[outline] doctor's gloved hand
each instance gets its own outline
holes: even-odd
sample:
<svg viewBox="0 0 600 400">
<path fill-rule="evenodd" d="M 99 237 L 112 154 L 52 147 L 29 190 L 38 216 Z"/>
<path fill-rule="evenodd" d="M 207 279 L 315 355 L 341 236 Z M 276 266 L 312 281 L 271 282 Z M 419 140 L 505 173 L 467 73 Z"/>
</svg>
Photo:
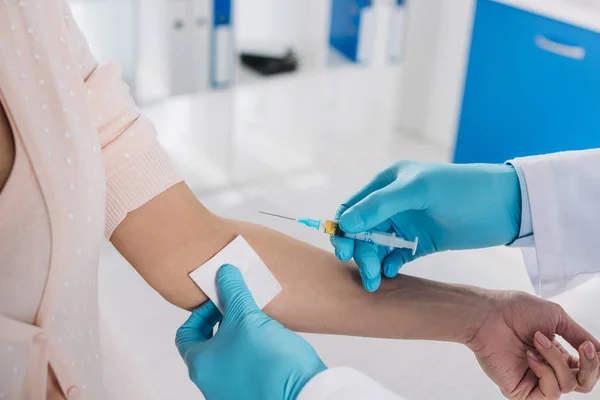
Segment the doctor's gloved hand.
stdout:
<svg viewBox="0 0 600 400">
<path fill-rule="evenodd" d="M 336 214 L 341 230 L 348 233 L 357 233 L 365 231 L 380 231 L 393 233 L 402 238 L 412 241 L 418 237 L 417 253 L 413 255 L 411 249 L 390 249 L 345 238 L 332 238 L 337 257 L 344 261 L 354 258 L 358 265 L 365 288 L 374 292 L 380 285 L 382 272 L 388 278 L 396 276 L 401 266 L 419 257 L 441 251 L 478 248 L 509 244 L 518 236 L 521 217 L 521 196 L 517 173 L 511 165 L 473 164 L 467 165 L 424 163 L 408 161 L 401 161 L 381 172 L 369 183 L 339 207 Z"/>
<path fill-rule="evenodd" d="M 237 400 L 241 399 L 256 400 L 292 400 L 296 398 L 306 383 L 317 374 L 324 371 L 326 367 L 309 343 L 299 336 L 265 314 L 258 308 L 238 269 L 230 265 L 225 265 L 218 271 L 217 282 L 220 296 L 224 309 L 223 317 L 213 303 L 209 302 L 195 310 L 190 317 L 178 330 L 176 336 L 176 344 L 180 354 L 188 367 L 190 378 L 199 388 L 207 400 Z M 213 338 L 213 329 L 220 320 L 221 324 Z"/>
</svg>

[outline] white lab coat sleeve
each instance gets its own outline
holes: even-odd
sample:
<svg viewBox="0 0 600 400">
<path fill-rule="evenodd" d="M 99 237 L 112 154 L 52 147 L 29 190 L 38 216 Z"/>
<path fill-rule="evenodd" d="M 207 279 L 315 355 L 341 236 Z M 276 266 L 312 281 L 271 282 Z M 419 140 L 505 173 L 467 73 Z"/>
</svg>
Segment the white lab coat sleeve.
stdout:
<svg viewBox="0 0 600 400">
<path fill-rule="evenodd" d="M 320 373 L 311 379 L 305 386 L 297 398 L 297 400 L 402 400 L 404 399 L 386 389 L 378 383 L 365 375 L 351 368 L 340 367 L 338 368 L 332 368 Z"/>
<path fill-rule="evenodd" d="M 521 181 L 521 188 L 525 187 L 526 193 L 522 198 L 525 210 L 523 217 L 529 212 L 532 226 L 534 248 L 523 248 L 523 256 L 536 293 L 544 297 L 552 297 L 579 285 L 600 272 L 600 195 L 600 149 L 566 152 L 516 159 L 510 162 L 516 169 Z"/>
<path fill-rule="evenodd" d="M 521 193 L 521 207 L 522 211 L 521 216 L 521 222 L 519 234 L 516 240 L 509 244 L 510 247 L 534 247 L 533 230 L 528 190 L 523 171 L 519 166 L 514 166 L 518 176 Z"/>
</svg>

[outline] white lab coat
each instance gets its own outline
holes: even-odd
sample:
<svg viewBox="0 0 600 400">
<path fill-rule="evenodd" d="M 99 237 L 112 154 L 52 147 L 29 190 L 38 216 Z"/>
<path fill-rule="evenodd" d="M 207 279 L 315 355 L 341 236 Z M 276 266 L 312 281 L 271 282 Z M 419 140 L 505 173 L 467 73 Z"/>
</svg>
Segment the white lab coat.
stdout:
<svg viewBox="0 0 600 400">
<path fill-rule="evenodd" d="M 524 260 L 536 293 L 546 298 L 557 295 L 582 283 L 600 272 L 599 248 L 600 250 L 600 149 L 566 152 L 518 159 L 511 161 L 518 173 L 522 191 L 522 210 L 521 238 L 516 241 L 515 245 L 523 247 Z"/>
<path fill-rule="evenodd" d="M 511 245 L 522 247 L 527 270 L 537 294 L 546 297 L 557 295 L 582 283 L 600 271 L 599 251 L 600 247 L 600 149 L 560 153 L 516 159 L 510 162 L 518 173 L 522 197 L 522 219 L 520 237 Z M 402 400 L 399 396 L 392 393 L 373 380 L 355 370 L 348 368 L 332 368 L 314 377 L 305 387 L 297 400 Z"/>
<path fill-rule="evenodd" d="M 353 369 L 342 367 L 329 369 L 317 375 L 307 383 L 297 398 L 297 400 L 403 400 L 401 397 L 389 391 L 375 381 L 363 374 Z"/>
</svg>

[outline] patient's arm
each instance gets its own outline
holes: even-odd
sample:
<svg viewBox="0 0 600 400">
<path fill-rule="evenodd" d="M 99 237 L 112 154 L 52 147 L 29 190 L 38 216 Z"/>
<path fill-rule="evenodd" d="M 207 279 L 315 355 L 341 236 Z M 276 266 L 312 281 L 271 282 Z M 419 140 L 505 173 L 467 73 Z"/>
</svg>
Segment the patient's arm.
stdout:
<svg viewBox="0 0 600 400">
<path fill-rule="evenodd" d="M 297 331 L 378 337 L 431 339 L 463 342 L 469 340 L 488 312 L 487 294 L 479 289 L 456 285 L 443 284 L 406 276 L 384 281 L 379 291 L 370 294 L 363 289 L 355 265 L 342 263 L 332 254 L 262 226 L 221 218 L 205 209 L 185 184 L 178 184 L 129 214 L 112 235 L 111 241 L 148 283 L 166 299 L 177 306 L 191 310 L 208 299 L 187 275 L 213 256 L 238 235 L 242 235 L 260 256 L 282 285 L 284 290 L 264 309 L 268 314 L 290 328 Z"/>
</svg>

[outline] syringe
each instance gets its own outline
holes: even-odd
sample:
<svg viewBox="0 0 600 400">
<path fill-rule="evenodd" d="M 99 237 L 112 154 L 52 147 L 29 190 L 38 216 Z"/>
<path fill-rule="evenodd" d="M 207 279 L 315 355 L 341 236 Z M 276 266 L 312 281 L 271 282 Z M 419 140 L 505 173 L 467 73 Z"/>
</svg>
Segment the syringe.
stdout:
<svg viewBox="0 0 600 400">
<path fill-rule="evenodd" d="M 367 231 L 355 234 L 344 233 L 336 222 L 329 220 L 318 220 L 302 218 L 298 219 L 290 217 L 259 211 L 262 214 L 295 221 L 306 226 L 323 232 L 331 236 L 341 237 L 353 239 L 393 249 L 398 248 L 407 248 L 412 250 L 412 254 L 415 255 L 418 244 L 418 237 L 412 242 L 398 237 L 393 233 Z"/>
</svg>

